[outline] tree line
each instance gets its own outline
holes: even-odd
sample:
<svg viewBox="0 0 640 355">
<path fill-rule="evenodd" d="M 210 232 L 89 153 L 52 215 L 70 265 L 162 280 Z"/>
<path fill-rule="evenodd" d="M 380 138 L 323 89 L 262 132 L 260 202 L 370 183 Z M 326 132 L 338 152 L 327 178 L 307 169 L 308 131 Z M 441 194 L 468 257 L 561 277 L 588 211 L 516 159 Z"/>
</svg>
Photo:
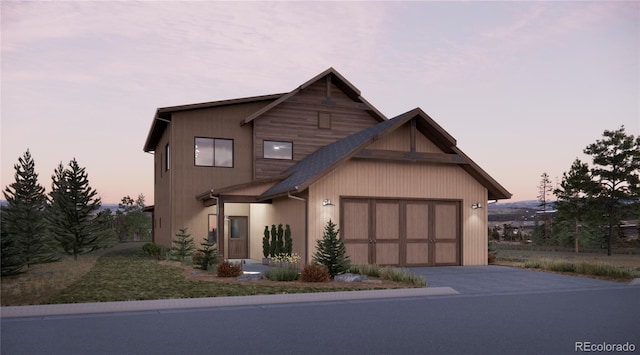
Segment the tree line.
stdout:
<svg viewBox="0 0 640 355">
<path fill-rule="evenodd" d="M 602 138 L 587 146 L 582 152 L 592 157 L 592 166 L 576 158 L 568 171 L 563 173 L 562 179 L 556 188 L 552 188 L 547 173 L 542 174 L 538 198 L 543 214 L 543 223 L 535 229 L 533 240 L 539 244 L 556 245 L 572 245 L 577 253 L 582 246 L 599 246 L 607 249 L 607 254 L 611 255 L 613 245 L 619 241 L 622 235 L 621 221 L 625 219 L 640 219 L 640 138 L 624 132 L 626 127 L 622 126 L 614 131 L 605 130 Z M 555 219 L 551 222 L 547 212 L 550 194 L 555 195 Z"/>
<path fill-rule="evenodd" d="M 34 160 L 28 149 L 14 166 L 16 180 L 4 189 L 3 194 L 7 204 L 0 210 L 1 272 L 2 276 L 17 274 L 23 272 L 34 264 L 45 263 L 59 260 L 61 251 L 77 259 L 78 255 L 115 245 L 119 242 L 129 240 L 149 240 L 151 233 L 151 219 L 144 211 L 144 197 L 141 193 L 135 201 L 129 196 L 123 197 L 114 216 L 109 209 L 101 209 L 102 202 L 96 190 L 90 186 L 88 175 L 85 168 L 80 166 L 74 157 L 66 167 L 61 162 L 51 176 L 51 190 L 47 195 L 44 188 L 38 181 Z"/>
</svg>

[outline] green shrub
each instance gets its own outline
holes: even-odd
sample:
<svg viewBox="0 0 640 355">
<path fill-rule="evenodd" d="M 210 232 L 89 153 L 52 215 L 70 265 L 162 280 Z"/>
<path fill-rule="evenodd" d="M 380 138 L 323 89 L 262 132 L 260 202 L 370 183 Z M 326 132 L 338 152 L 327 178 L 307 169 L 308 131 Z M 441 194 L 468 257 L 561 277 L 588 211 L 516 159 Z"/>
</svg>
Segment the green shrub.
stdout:
<svg viewBox="0 0 640 355">
<path fill-rule="evenodd" d="M 264 276 L 268 279 L 272 281 L 294 281 L 298 279 L 299 275 L 298 269 L 294 268 L 286 267 L 274 267 L 265 272 Z"/>
<path fill-rule="evenodd" d="M 217 245 L 211 242 L 205 237 L 204 240 L 200 245 L 202 247 L 192 254 L 192 259 L 194 268 L 199 268 L 203 270 L 208 270 L 209 266 L 215 264 L 217 261 Z M 197 253 L 198 257 L 194 259 L 194 257 Z"/>
<path fill-rule="evenodd" d="M 349 272 L 368 276 L 373 277 L 380 277 L 380 267 L 376 265 L 366 264 L 354 264 L 356 265 L 351 265 Z"/>
<path fill-rule="evenodd" d="M 326 266 L 332 278 L 349 270 L 351 263 L 349 258 L 346 254 L 346 248 L 342 239 L 338 238 L 339 230 L 333 222 L 330 219 L 326 224 L 322 239 L 317 240 L 317 245 L 315 254 L 313 256 L 313 262 L 324 265 Z"/>
<path fill-rule="evenodd" d="M 154 257 L 158 260 L 166 259 L 170 249 L 164 246 L 149 242 L 150 243 L 145 243 L 142 248 L 144 252 L 145 252 L 149 255 Z"/>
<path fill-rule="evenodd" d="M 176 235 L 176 239 L 172 243 L 171 251 L 172 255 L 175 259 L 179 261 L 184 262 L 185 258 L 191 255 L 195 248 L 193 238 L 187 232 L 187 228 L 180 228 L 178 233 Z"/>
<path fill-rule="evenodd" d="M 237 277 L 242 275 L 242 265 L 239 263 L 232 263 L 228 261 L 224 261 L 218 265 L 217 270 L 217 277 Z"/>
<path fill-rule="evenodd" d="M 315 264 L 307 264 L 303 269 L 300 276 L 300 280 L 303 282 L 326 282 L 330 281 L 330 276 L 328 270 L 325 265 Z"/>
</svg>

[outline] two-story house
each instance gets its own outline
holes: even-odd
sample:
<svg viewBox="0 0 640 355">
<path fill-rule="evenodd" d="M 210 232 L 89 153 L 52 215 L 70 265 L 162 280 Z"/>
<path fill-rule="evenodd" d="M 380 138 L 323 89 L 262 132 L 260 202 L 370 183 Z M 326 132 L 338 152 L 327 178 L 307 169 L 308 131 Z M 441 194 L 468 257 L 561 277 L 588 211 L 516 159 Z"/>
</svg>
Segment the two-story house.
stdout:
<svg viewBox="0 0 640 355">
<path fill-rule="evenodd" d="M 262 237 L 265 226 L 287 224 L 291 226 L 294 251 L 302 257 L 302 262 L 310 262 L 328 219 L 337 224 L 352 262 L 407 266 L 430 265 L 483 265 L 487 263 L 487 209 L 483 208 L 489 200 L 508 199 L 512 195 L 455 146 L 457 141 L 420 109 L 415 109 L 389 120 L 361 96 L 360 91 L 334 69 L 330 68 L 287 93 L 161 108 L 156 111 L 143 151 L 154 153 L 154 176 L 153 241 L 168 246 L 180 228 L 186 228 L 199 244 L 204 238 L 215 238 L 225 259 L 262 259 Z"/>
</svg>

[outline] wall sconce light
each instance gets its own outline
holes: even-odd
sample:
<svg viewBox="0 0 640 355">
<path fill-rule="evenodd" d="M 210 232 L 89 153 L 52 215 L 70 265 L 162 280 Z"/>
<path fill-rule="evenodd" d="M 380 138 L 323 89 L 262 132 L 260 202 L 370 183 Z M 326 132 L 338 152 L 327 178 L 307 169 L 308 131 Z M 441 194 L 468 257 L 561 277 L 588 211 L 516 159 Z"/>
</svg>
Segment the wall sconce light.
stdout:
<svg viewBox="0 0 640 355">
<path fill-rule="evenodd" d="M 322 206 L 334 206 L 334 204 L 332 203 L 330 199 L 324 199 L 322 202 Z"/>
<path fill-rule="evenodd" d="M 472 203 L 471 208 L 475 210 L 475 209 L 479 209 L 483 208 L 481 203 L 479 202 L 477 202 L 473 204 Z"/>
</svg>

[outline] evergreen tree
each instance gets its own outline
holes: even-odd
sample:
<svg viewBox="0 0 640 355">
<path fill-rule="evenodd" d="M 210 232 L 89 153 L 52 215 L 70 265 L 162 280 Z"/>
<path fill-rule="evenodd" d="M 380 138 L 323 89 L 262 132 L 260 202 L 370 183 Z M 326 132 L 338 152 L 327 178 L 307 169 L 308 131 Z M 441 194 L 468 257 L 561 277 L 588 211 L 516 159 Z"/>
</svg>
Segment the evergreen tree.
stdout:
<svg viewBox="0 0 640 355">
<path fill-rule="evenodd" d="M 292 255 L 293 249 L 293 245 L 292 247 L 293 241 L 291 235 L 291 230 L 289 225 L 288 224 L 285 226 L 284 237 L 284 253 L 290 256 Z"/>
<path fill-rule="evenodd" d="M 13 251 L 19 254 L 10 257 L 19 258 L 27 267 L 33 264 L 48 262 L 56 260 L 54 249 L 48 234 L 44 214 L 46 203 L 46 196 L 43 188 L 38 182 L 38 175 L 35 171 L 35 163 L 28 149 L 14 166 L 15 172 L 15 182 L 6 187 L 3 193 L 8 205 L 3 210 L 2 224 L 6 234 L 12 240 L 7 242 L 8 252 Z M 3 254 L 3 258 L 11 254 Z"/>
<path fill-rule="evenodd" d="M 0 238 L 0 276 L 8 276 L 22 273 L 25 265 L 22 260 L 20 250 L 16 247 L 15 238 L 6 231 L 6 224 L 5 220 L 6 215 L 4 206 L 2 205 L 0 215 Z"/>
<path fill-rule="evenodd" d="M 217 260 L 217 248 L 215 243 L 211 242 L 206 238 L 204 238 L 203 242 L 199 244 L 202 246 L 197 250 L 202 253 L 202 258 L 200 263 L 199 268 L 203 270 L 208 270 L 209 265 L 214 264 Z"/>
<path fill-rule="evenodd" d="M 550 209 L 549 207 L 550 203 L 551 203 L 549 199 L 553 189 L 549 176 L 545 171 L 541 176 L 540 186 L 538 186 L 539 190 L 538 200 L 541 213 L 542 221 L 543 223 L 540 230 L 543 243 L 548 243 L 550 236 L 550 229 L 551 225 L 550 220 L 550 215 L 546 212 Z"/>
<path fill-rule="evenodd" d="M 284 232 L 282 224 L 279 224 L 277 230 L 277 238 L 275 255 L 279 255 L 283 253 L 284 253 L 284 242 L 283 235 L 284 237 Z"/>
<path fill-rule="evenodd" d="M 102 246 L 105 235 L 105 225 L 95 219 L 101 205 L 101 200 L 97 196 L 96 190 L 90 187 L 87 173 L 84 168 L 80 167 L 74 157 L 66 170 L 60 162 L 52 177 L 52 190 L 50 194 L 50 207 L 46 215 L 50 225 L 50 229 L 55 238 L 61 245 L 65 252 L 71 255 L 76 259 L 78 255 L 96 250 Z"/>
<path fill-rule="evenodd" d="M 317 249 L 313 257 L 313 261 L 318 264 L 324 265 L 328 268 L 329 273 L 332 278 L 339 274 L 347 272 L 351 265 L 349 258 L 346 254 L 346 249 L 342 240 L 338 238 L 339 230 L 336 230 L 336 226 L 330 219 L 325 227 L 322 239 L 317 240 Z"/>
<path fill-rule="evenodd" d="M 606 222 L 608 229 L 606 241 L 608 255 L 611 255 L 612 241 L 614 237 L 614 229 L 619 225 L 623 215 L 636 207 L 640 192 L 640 137 L 636 138 L 632 135 L 627 135 L 623 125 L 617 131 L 604 130 L 603 139 L 589 145 L 585 148 L 584 153 L 592 156 L 594 166 L 591 170 L 592 179 L 599 185 L 594 196 L 603 207 L 605 211 Z"/>
<path fill-rule="evenodd" d="M 270 245 L 269 241 L 270 235 L 268 226 L 265 226 L 262 243 L 263 253 L 263 257 L 267 259 L 270 255 Z"/>
<path fill-rule="evenodd" d="M 122 198 L 117 210 L 115 220 L 117 233 L 121 242 L 129 240 L 140 241 L 150 240 L 151 234 L 151 217 L 144 211 L 145 203 L 145 196 L 141 193 L 135 200 L 129 196 L 126 196 Z"/>
<path fill-rule="evenodd" d="M 187 232 L 187 228 L 181 228 L 177 234 L 175 239 L 171 248 L 171 252 L 174 258 L 184 263 L 185 258 L 191 255 L 191 254 L 195 248 L 193 238 Z"/>
<path fill-rule="evenodd" d="M 272 225 L 270 232 L 271 232 L 270 252 L 270 256 L 273 258 L 276 254 L 277 244 L 277 230 L 275 225 L 276 224 Z"/>
<path fill-rule="evenodd" d="M 572 226 L 572 231 L 570 234 L 574 241 L 574 249 L 577 254 L 579 252 L 580 230 L 580 225 L 584 222 L 586 214 L 589 209 L 590 196 L 594 193 L 596 186 L 590 176 L 588 165 L 577 159 L 572 164 L 570 171 L 563 173 L 563 177 L 559 187 L 554 190 L 554 194 L 557 198 L 557 214 L 556 223 L 562 223 L 569 222 Z M 568 229 L 565 226 L 564 230 Z"/>
</svg>

